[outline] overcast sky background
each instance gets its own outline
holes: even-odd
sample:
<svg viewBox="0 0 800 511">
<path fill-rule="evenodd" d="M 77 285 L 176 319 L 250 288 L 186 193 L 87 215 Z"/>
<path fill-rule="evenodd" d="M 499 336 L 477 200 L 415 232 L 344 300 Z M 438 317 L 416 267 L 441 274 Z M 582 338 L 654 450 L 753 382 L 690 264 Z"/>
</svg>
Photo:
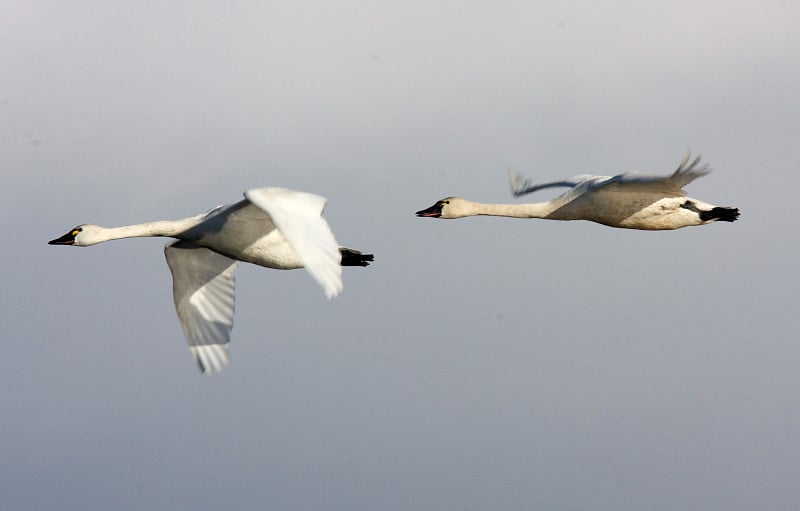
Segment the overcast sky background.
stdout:
<svg viewBox="0 0 800 511">
<path fill-rule="evenodd" d="M 4 230 L 0 410 L 0 493 L 5 509 L 319 509 L 324 510 L 643 509 L 796 509 L 800 506 L 799 287 L 796 189 L 800 186 L 800 5 L 796 1 L 628 2 L 624 1 L 508 2 L 233 2 L 4 2 L 0 25 L 0 144 Z M 240 198 L 245 188 L 282 185 L 327 196 L 326 216 L 340 243 L 376 254 L 371 268 L 345 268 L 345 293 L 330 303 L 305 271 L 282 272 L 244 265 L 237 272 L 237 306 L 229 369 L 210 378 L 198 374 L 176 318 L 162 239 L 125 240 L 79 250 L 45 244 L 82 222 L 112 226 L 188 216 Z M 687 148 L 699 152 L 715 171 L 688 186 L 689 195 L 713 204 L 740 207 L 741 221 L 668 232 L 627 231 L 581 222 L 473 218 L 446 222 L 416 218 L 413 213 L 450 194 L 486 202 L 512 202 L 505 175 L 509 166 L 542 182 L 583 173 L 671 172 Z M 547 200 L 559 191 L 542 191 L 529 200 Z"/>
</svg>

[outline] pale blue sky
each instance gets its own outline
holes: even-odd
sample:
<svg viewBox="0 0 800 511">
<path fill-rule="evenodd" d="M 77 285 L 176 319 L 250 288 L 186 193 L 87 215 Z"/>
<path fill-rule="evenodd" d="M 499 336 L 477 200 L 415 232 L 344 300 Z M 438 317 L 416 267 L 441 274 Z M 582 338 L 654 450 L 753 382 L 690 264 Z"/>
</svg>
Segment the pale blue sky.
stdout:
<svg viewBox="0 0 800 511">
<path fill-rule="evenodd" d="M 322 510 L 643 509 L 796 509 L 800 504 L 798 434 L 798 236 L 794 190 L 799 186 L 800 5 L 795 2 L 567 2 L 545 6 L 522 2 L 181 2 L 153 5 L 124 2 L 7 2 L 0 21 L 0 141 L 3 157 L 2 210 L 6 219 L 2 306 L 0 494 L 8 509 L 318 509 Z M 162 239 L 126 240 L 80 250 L 45 244 L 83 221 L 112 226 L 199 213 L 257 186 L 289 186 L 329 197 L 326 215 L 340 243 L 375 253 L 374 266 L 345 270 L 345 292 L 331 303 L 303 271 L 281 272 L 244 265 L 237 272 L 237 306 L 229 369 L 208 378 L 197 373 L 175 316 Z M 714 169 L 687 189 L 693 198 L 741 209 L 741 221 L 670 232 L 627 232 L 589 223 L 485 218 L 443 221 L 416 218 L 412 213 L 447 195 L 511 203 L 505 174 L 509 166 L 540 180 L 633 170 L 668 173 L 690 146 Z"/>
</svg>

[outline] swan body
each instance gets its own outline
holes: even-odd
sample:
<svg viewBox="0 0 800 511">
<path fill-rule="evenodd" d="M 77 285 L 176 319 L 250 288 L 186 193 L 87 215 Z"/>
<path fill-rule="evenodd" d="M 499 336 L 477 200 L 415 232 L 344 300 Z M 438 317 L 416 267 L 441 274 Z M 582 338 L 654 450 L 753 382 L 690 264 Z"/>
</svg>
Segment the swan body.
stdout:
<svg viewBox="0 0 800 511">
<path fill-rule="evenodd" d="M 502 216 L 520 218 L 537 218 L 559 220 L 587 220 L 613 227 L 646 230 L 668 230 L 691 226 L 707 224 L 719 220 L 733 222 L 739 217 L 739 211 L 735 208 L 714 206 L 698 200 L 686 197 L 684 186 L 709 172 L 707 165 L 698 167 L 700 155 L 688 164 L 690 155 L 688 151 L 673 174 L 665 176 L 649 176 L 637 174 L 621 174 L 613 177 L 581 175 L 568 180 L 539 184 L 533 184 L 518 174 L 509 171 L 509 181 L 513 195 L 518 196 L 551 187 L 569 187 L 568 192 L 548 202 L 524 204 L 489 204 L 473 202 L 457 197 L 449 197 L 436 202 L 432 207 L 416 212 L 417 216 L 449 219 L 480 215 Z"/>
<path fill-rule="evenodd" d="M 234 272 L 240 261 L 271 268 L 284 269 L 305 268 L 318 283 L 329 299 L 339 294 L 343 287 L 342 266 L 367 266 L 374 256 L 339 246 L 327 223 L 321 216 L 326 200 L 318 195 L 279 188 L 259 188 L 245 191 L 245 199 L 230 205 L 216 207 L 206 213 L 178 220 L 152 222 L 113 228 L 84 224 L 77 226 L 61 237 L 50 241 L 53 245 L 90 246 L 107 241 L 126 238 L 159 236 L 177 238 L 165 246 L 165 256 L 173 277 L 173 295 L 177 313 L 190 349 L 202 372 L 220 371 L 229 363 L 228 348 L 233 322 L 235 289 Z"/>
</svg>

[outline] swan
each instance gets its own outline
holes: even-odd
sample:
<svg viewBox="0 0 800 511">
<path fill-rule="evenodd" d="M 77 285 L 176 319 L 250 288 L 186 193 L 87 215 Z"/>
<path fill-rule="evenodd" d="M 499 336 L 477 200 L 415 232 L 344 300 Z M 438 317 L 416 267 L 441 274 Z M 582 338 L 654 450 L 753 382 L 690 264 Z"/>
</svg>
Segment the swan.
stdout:
<svg viewBox="0 0 800 511">
<path fill-rule="evenodd" d="M 666 176 L 648 176 L 635 173 L 620 174 L 613 177 L 582 175 L 567 180 L 531 185 L 528 180 L 513 171 L 509 171 L 509 180 L 513 196 L 518 196 L 551 187 L 570 187 L 569 191 L 554 199 L 546 202 L 525 204 L 489 204 L 473 202 L 457 197 L 448 197 L 438 201 L 432 207 L 416 212 L 416 216 L 449 219 L 480 215 L 561 220 L 587 220 L 613 227 L 646 230 L 668 230 L 720 221 L 734 222 L 740 214 L 737 208 L 715 206 L 687 197 L 683 187 L 694 180 L 709 173 L 708 165 L 698 166 L 701 159 L 699 155 L 689 164 L 690 152 L 687 152 L 674 172 Z"/>
<path fill-rule="evenodd" d="M 327 298 L 331 299 L 343 291 L 342 266 L 367 266 L 374 256 L 339 246 L 327 222 L 321 215 L 327 199 L 315 194 L 280 188 L 257 188 L 244 192 L 245 199 L 230 205 L 217 206 L 206 213 L 178 220 L 157 221 L 114 228 L 107 228 L 90 224 L 79 225 L 48 244 L 84 247 L 116 239 L 157 236 L 177 238 L 165 246 L 165 256 L 173 277 L 173 299 L 188 345 L 202 373 L 220 371 L 229 363 L 228 347 L 234 312 L 234 272 L 240 261 L 276 269 L 305 268 L 322 288 Z"/>
</svg>

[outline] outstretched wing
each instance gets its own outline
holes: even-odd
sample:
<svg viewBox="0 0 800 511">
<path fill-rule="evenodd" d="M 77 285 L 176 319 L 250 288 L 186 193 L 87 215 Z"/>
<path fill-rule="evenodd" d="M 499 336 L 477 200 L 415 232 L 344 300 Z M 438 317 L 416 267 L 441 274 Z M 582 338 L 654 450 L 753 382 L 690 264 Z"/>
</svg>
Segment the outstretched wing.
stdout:
<svg viewBox="0 0 800 511">
<path fill-rule="evenodd" d="M 643 193 L 657 193 L 665 196 L 686 196 L 683 187 L 700 177 L 706 175 L 710 172 L 708 164 L 699 165 L 701 158 L 700 154 L 689 164 L 690 152 L 687 151 L 676 170 L 672 174 L 665 176 L 652 176 L 635 173 L 621 174 L 605 180 L 591 184 L 592 191 Z"/>
<path fill-rule="evenodd" d="M 173 295 L 177 313 L 188 344 L 202 372 L 220 371 L 229 363 L 228 348 L 233 322 L 235 294 L 235 280 L 234 273 L 239 262 L 188 241 L 177 241 L 165 246 L 165 256 L 173 277 Z"/>
<path fill-rule="evenodd" d="M 667 176 L 655 176 L 632 173 L 620 174 L 612 177 L 581 175 L 567 180 L 538 184 L 533 184 L 527 179 L 515 172 L 509 170 L 509 182 L 513 196 L 518 196 L 551 187 L 568 187 L 575 188 L 581 186 L 580 194 L 588 191 L 599 192 L 656 193 L 665 196 L 685 196 L 682 188 L 696 179 L 709 173 L 708 165 L 699 165 L 701 158 L 699 154 L 690 164 L 689 162 L 691 152 L 687 151 L 674 173 Z M 571 196 L 571 192 L 566 193 Z"/>
<path fill-rule="evenodd" d="M 574 178 L 571 180 L 566 180 L 544 183 L 532 183 L 526 178 L 517 172 L 509 168 L 508 175 L 509 185 L 513 196 L 515 197 L 534 192 L 542 189 L 554 187 L 574 187 L 581 182 Z"/>
<path fill-rule="evenodd" d="M 274 224 L 294 249 L 306 269 L 320 285 L 329 299 L 339 294 L 343 288 L 341 261 L 339 246 L 328 224 L 321 215 L 326 202 L 325 198 L 314 194 L 279 188 L 259 188 L 246 191 L 245 196 L 250 202 L 267 213 L 272 219 Z"/>
</svg>

